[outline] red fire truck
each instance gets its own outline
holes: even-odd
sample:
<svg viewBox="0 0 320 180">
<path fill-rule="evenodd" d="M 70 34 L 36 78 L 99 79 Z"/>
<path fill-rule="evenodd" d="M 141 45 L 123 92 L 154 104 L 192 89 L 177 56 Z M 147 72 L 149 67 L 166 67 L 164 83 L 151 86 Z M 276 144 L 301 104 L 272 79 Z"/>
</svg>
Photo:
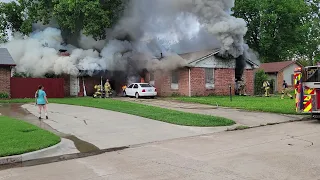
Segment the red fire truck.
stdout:
<svg viewBox="0 0 320 180">
<path fill-rule="evenodd" d="M 314 118 L 319 119 L 320 119 L 320 67 L 319 65 L 317 66 L 310 66 L 302 68 L 296 68 L 294 74 L 294 84 L 296 100 L 295 102 L 296 104 L 296 110 L 298 113 L 302 113 L 311 114 Z"/>
</svg>

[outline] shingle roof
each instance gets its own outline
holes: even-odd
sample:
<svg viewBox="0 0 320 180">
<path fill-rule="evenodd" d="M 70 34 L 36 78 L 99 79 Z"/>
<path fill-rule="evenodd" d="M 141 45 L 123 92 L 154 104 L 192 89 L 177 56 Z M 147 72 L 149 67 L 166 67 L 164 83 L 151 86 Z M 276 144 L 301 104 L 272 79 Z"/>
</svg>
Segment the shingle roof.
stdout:
<svg viewBox="0 0 320 180">
<path fill-rule="evenodd" d="M 14 66 L 16 65 L 8 50 L 5 48 L 0 48 L 0 66 L 3 65 L 7 66 L 11 65 L 9 66 Z"/>
<path fill-rule="evenodd" d="M 203 60 L 209 57 L 213 56 L 218 53 L 219 53 L 220 49 L 213 49 L 209 50 L 195 52 L 182 54 L 179 54 L 179 56 L 186 60 L 187 60 L 188 65 L 189 64 Z M 248 59 L 246 59 L 246 62 L 254 66 L 259 67 L 259 65 Z"/>
<path fill-rule="evenodd" d="M 209 55 L 212 55 L 218 52 L 218 49 L 212 50 L 213 49 L 209 50 L 202 51 L 187 53 L 183 54 L 179 54 L 179 56 L 186 60 L 187 60 L 188 63 L 192 63 L 193 62 Z"/>
<path fill-rule="evenodd" d="M 262 69 L 267 73 L 276 73 L 291 65 L 295 63 L 295 61 L 285 61 L 281 62 L 277 62 L 269 63 L 264 63 L 260 65 L 260 69 Z"/>
</svg>

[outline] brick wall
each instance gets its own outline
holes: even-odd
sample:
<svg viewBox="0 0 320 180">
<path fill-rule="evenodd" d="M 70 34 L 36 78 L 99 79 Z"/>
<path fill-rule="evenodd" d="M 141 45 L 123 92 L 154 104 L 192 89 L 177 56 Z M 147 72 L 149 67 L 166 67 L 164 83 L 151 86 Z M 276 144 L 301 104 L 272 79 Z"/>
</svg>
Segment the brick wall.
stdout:
<svg viewBox="0 0 320 180">
<path fill-rule="evenodd" d="M 180 70 L 179 77 L 179 94 L 183 96 L 189 96 L 189 70 L 188 68 L 184 68 Z"/>
<path fill-rule="evenodd" d="M 215 80 L 214 94 L 217 95 L 228 95 L 230 94 L 230 90 L 229 86 L 231 83 L 232 90 L 232 94 L 234 94 L 235 82 L 235 70 L 233 69 L 215 69 L 215 74 L 214 78 Z"/>
<path fill-rule="evenodd" d="M 205 95 L 206 91 L 205 86 L 205 69 L 203 68 L 191 68 L 191 74 L 190 72 L 191 82 L 191 95 L 194 96 L 201 96 Z M 187 80 L 188 82 L 188 78 L 187 76 Z"/>
<path fill-rule="evenodd" d="M 154 77 L 155 75 L 155 86 L 157 90 L 159 96 L 171 96 L 172 94 L 179 93 L 179 90 L 177 90 L 171 89 L 171 72 L 156 71 Z M 179 72 L 181 71 L 179 70 L 178 70 Z M 179 81 L 180 83 L 180 78 Z M 180 84 L 179 85 L 180 87 Z"/>
<path fill-rule="evenodd" d="M 246 93 L 250 95 L 254 95 L 254 72 L 255 74 L 254 70 L 245 70 L 243 76 L 245 80 L 246 84 Z"/>
<path fill-rule="evenodd" d="M 64 80 L 64 95 L 65 97 L 69 97 L 70 95 L 70 75 L 64 75 L 62 76 Z"/>
<path fill-rule="evenodd" d="M 0 93 L 6 93 L 10 95 L 10 83 L 11 71 L 10 67 L 0 67 Z"/>
<path fill-rule="evenodd" d="M 280 93 L 282 91 L 282 87 L 284 76 L 283 75 L 283 71 L 279 71 L 281 72 L 278 72 L 277 77 L 278 92 Z"/>
<path fill-rule="evenodd" d="M 234 95 L 235 80 L 234 76 L 235 72 L 234 69 L 214 69 L 214 89 L 207 89 L 205 83 L 205 68 L 191 68 L 190 72 L 191 78 L 191 96 L 197 96 L 220 95 L 229 95 L 230 91 L 229 87 L 230 83 L 232 88 L 232 92 Z M 179 70 L 179 89 L 175 90 L 171 89 L 171 73 L 157 72 L 155 74 L 155 86 L 157 89 L 159 96 L 170 96 L 175 93 L 185 96 L 189 95 L 189 68 L 184 68 Z M 253 94 L 254 88 L 254 74 L 253 70 L 245 70 L 244 77 L 246 81 L 247 87 L 247 94 Z"/>
</svg>

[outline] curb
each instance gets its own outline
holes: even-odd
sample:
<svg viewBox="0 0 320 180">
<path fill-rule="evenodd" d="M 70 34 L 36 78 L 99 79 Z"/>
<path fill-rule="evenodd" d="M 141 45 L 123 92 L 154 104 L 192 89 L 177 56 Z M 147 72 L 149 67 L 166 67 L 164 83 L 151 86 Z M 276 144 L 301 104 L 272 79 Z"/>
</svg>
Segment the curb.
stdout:
<svg viewBox="0 0 320 180">
<path fill-rule="evenodd" d="M 227 132 L 230 131 L 240 131 L 250 129 L 257 128 L 261 127 L 270 126 L 281 124 L 284 124 L 296 122 L 309 121 L 313 120 L 312 118 L 308 117 L 303 117 L 303 118 L 291 120 L 289 121 L 280 122 L 270 123 L 260 125 L 252 126 L 246 126 L 240 125 L 234 128 L 229 128 L 226 130 Z M 238 129 L 239 126 L 243 126 L 243 128 Z"/>
<path fill-rule="evenodd" d="M 60 143 L 57 144 L 47 148 L 36 151 L 31 152 L 19 155 L 18 155 L 3 157 L 0 158 L 0 166 L 3 165 L 7 165 L 11 164 L 20 163 L 26 161 L 37 159 L 37 158 L 45 155 L 46 154 L 51 153 L 55 151 L 62 146 L 65 142 L 66 141 L 62 138 L 60 142 Z"/>
<path fill-rule="evenodd" d="M 23 161 L 23 158 L 21 158 L 21 155 L 19 160 L 21 161 L 16 161 L 1 165 L 0 163 L 0 170 L 2 170 L 20 167 L 36 166 L 37 165 L 47 164 L 57 162 L 70 160 L 75 159 L 88 157 L 98 155 L 105 153 L 112 152 L 121 151 L 130 148 L 129 146 L 120 146 L 122 147 L 117 147 L 105 149 L 97 151 L 92 152 L 80 153 L 67 154 L 49 157 L 37 158 Z M 18 157 L 19 159 L 19 156 L 17 156 Z"/>
</svg>

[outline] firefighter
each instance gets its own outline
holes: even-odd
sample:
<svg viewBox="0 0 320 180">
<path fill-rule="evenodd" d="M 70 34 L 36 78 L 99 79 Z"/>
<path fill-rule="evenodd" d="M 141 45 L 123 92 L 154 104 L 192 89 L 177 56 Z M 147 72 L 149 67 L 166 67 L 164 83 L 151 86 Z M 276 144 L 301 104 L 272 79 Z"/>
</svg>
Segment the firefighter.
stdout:
<svg viewBox="0 0 320 180">
<path fill-rule="evenodd" d="M 289 91 L 287 83 L 286 83 L 284 79 L 283 83 L 283 87 L 282 92 L 281 99 L 284 99 L 285 94 L 286 95 L 292 99 L 294 98 L 292 96 L 289 92 Z"/>
<path fill-rule="evenodd" d="M 238 95 L 239 95 L 239 84 L 237 79 L 235 82 L 235 94 Z"/>
<path fill-rule="evenodd" d="M 123 95 L 124 97 L 126 94 L 125 89 L 126 91 L 127 86 L 125 84 L 123 87 L 122 85 Z"/>
<path fill-rule="evenodd" d="M 270 91 L 269 93 L 270 89 L 270 82 L 269 84 L 268 80 L 265 80 L 263 83 L 263 87 L 265 90 L 265 97 L 269 97 L 270 95 Z"/>
<path fill-rule="evenodd" d="M 105 85 L 104 86 L 106 94 L 106 97 L 109 97 L 111 90 L 111 86 L 108 79 L 107 78 Z"/>
<path fill-rule="evenodd" d="M 95 85 L 94 88 L 96 91 L 93 96 L 94 98 L 99 97 L 101 97 L 102 93 L 101 92 L 101 85 Z"/>
<path fill-rule="evenodd" d="M 246 89 L 246 85 L 244 80 L 242 77 L 241 80 L 237 83 L 239 83 L 239 95 L 242 96 L 246 96 L 245 89 Z"/>
</svg>

